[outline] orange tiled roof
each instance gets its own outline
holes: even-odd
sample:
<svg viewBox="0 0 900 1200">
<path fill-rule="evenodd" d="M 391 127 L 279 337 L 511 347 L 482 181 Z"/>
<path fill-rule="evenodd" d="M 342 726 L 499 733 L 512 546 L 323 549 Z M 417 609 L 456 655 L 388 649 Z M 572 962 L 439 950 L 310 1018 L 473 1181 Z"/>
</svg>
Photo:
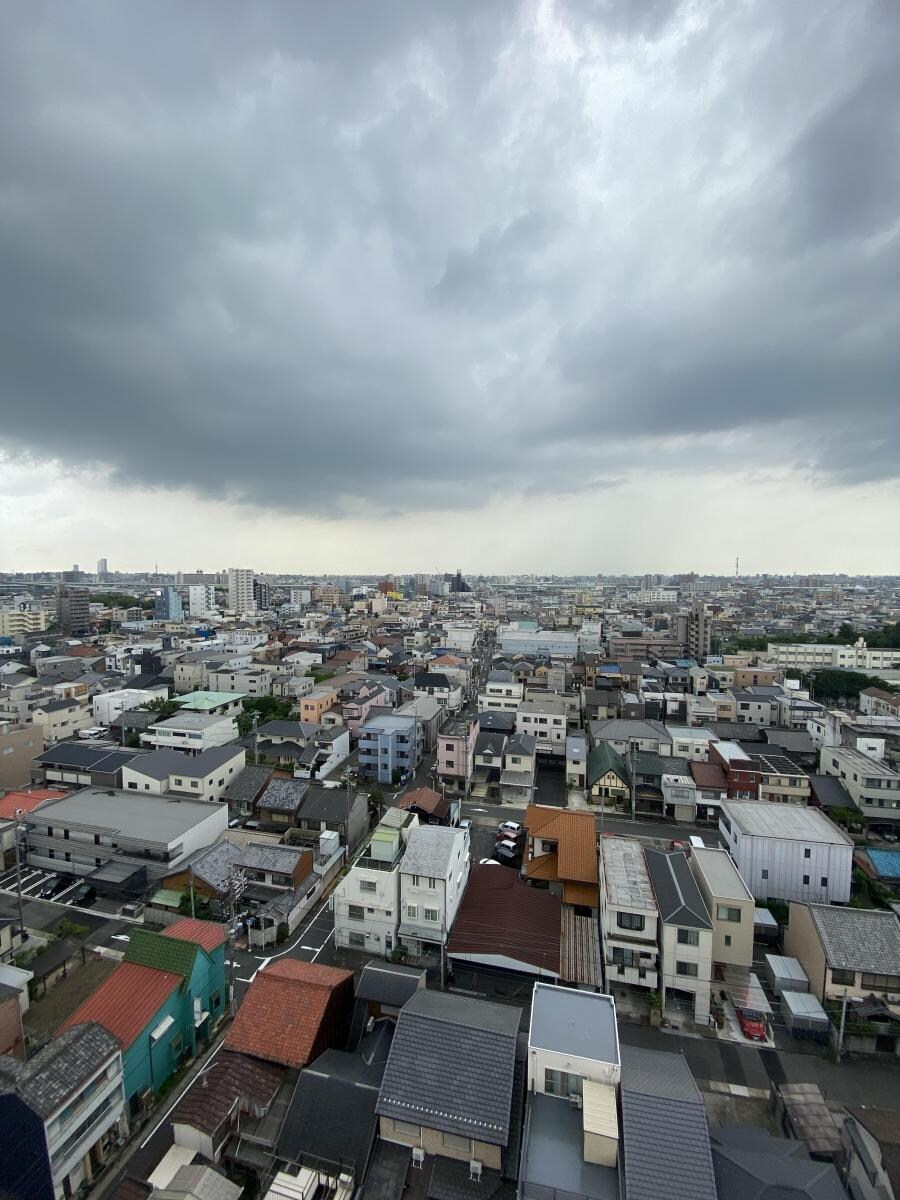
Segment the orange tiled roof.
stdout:
<svg viewBox="0 0 900 1200">
<path fill-rule="evenodd" d="M 118 1039 L 124 1049 L 128 1048 L 156 1015 L 168 998 L 182 984 L 182 975 L 172 972 L 162 971 L 135 963 L 123 962 L 86 999 L 56 1032 L 61 1033 L 74 1025 L 95 1020 Z"/>
<path fill-rule="evenodd" d="M 525 868 L 526 876 L 531 879 L 536 879 L 550 881 L 555 881 L 559 879 L 557 868 L 557 855 L 553 853 L 539 855 L 527 862 Z"/>
<path fill-rule="evenodd" d="M 216 949 L 226 941 L 225 927 L 216 922 L 190 918 L 185 918 L 171 924 L 163 932 L 164 936 L 195 943 L 201 946 L 205 951 L 211 951 Z"/>
<path fill-rule="evenodd" d="M 543 806 L 528 806 L 525 815 L 525 822 L 531 836 L 557 842 L 558 875 L 561 880 L 597 884 L 599 876 L 596 843 L 596 828 L 594 815 L 588 812 L 554 809 Z"/>
<path fill-rule="evenodd" d="M 352 972 L 291 959 L 283 959 L 260 970 L 247 992 L 225 1041 L 226 1048 L 290 1067 L 304 1067 L 314 1056 L 334 992 L 341 988 L 349 989 L 352 1001 Z"/>
<path fill-rule="evenodd" d="M 41 804 L 50 800 L 63 798 L 69 793 L 56 789 L 31 789 L 11 791 L 0 800 L 0 819 L 14 819 L 16 810 L 20 809 L 26 812 L 31 812 Z"/>
<path fill-rule="evenodd" d="M 596 908 L 599 904 L 599 889 L 597 884 L 565 882 L 563 886 L 563 902 L 568 905 Z"/>
</svg>

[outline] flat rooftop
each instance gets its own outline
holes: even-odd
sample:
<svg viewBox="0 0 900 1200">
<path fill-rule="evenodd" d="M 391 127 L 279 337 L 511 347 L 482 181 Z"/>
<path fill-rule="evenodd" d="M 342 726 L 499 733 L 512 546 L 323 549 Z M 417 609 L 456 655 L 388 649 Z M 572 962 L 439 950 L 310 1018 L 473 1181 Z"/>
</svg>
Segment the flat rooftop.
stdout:
<svg viewBox="0 0 900 1200">
<path fill-rule="evenodd" d="M 722 811 L 745 835 L 803 841 L 815 841 L 828 844 L 853 846 L 853 840 L 816 808 L 790 804 L 772 803 L 761 801 L 739 801 L 727 800 L 722 803 Z"/>
<path fill-rule="evenodd" d="M 718 848 L 691 848 L 691 859 L 696 861 L 704 878 L 708 884 L 714 897 L 724 899 L 732 899 L 752 902 L 753 898 L 731 857 L 726 850 Z"/>
<path fill-rule="evenodd" d="M 525 1141 L 521 1181 L 524 1196 L 547 1195 L 590 1197 L 594 1200 L 620 1200 L 618 1169 L 587 1162 L 584 1158 L 584 1130 L 582 1110 L 573 1107 L 565 1100 L 535 1092 L 529 1096 L 525 1128 Z"/>
<path fill-rule="evenodd" d="M 607 837 L 601 840 L 601 870 L 608 903 L 612 906 L 644 910 L 656 913 L 657 907 L 641 844 L 634 839 Z"/>
<path fill-rule="evenodd" d="M 84 826 L 96 830 L 120 832 L 127 837 L 169 844 L 208 818 L 221 813 L 224 827 L 227 822 L 227 810 L 225 806 L 187 799 L 174 800 L 170 797 L 115 789 L 85 788 L 62 799 L 48 802 L 33 817 L 35 823 L 52 825 L 59 824 Z"/>
<path fill-rule="evenodd" d="M 534 1047 L 587 1058 L 615 1065 L 619 1065 L 619 1046 L 614 999 L 603 993 L 584 992 L 549 984 L 536 983 L 533 992 L 529 1044 Z"/>
<path fill-rule="evenodd" d="M 207 712 L 217 707 L 241 701 L 245 696 L 241 693 L 210 691 L 198 691 L 183 697 L 176 697 L 175 700 L 180 703 L 182 712 Z M 253 673 L 246 669 L 233 672 L 244 674 Z"/>
</svg>

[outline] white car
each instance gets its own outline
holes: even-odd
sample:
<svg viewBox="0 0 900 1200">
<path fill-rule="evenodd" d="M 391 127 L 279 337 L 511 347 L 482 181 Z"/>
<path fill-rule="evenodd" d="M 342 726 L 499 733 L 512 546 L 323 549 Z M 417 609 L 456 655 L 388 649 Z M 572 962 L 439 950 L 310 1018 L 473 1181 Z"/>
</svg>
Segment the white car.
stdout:
<svg viewBox="0 0 900 1200">
<path fill-rule="evenodd" d="M 490 858 L 483 858 L 479 861 L 479 865 L 502 865 L 496 859 Z"/>
<path fill-rule="evenodd" d="M 514 821 L 505 821 L 500 824 L 498 828 L 498 837 L 516 838 L 522 833 L 523 829 L 522 825 Z"/>
</svg>

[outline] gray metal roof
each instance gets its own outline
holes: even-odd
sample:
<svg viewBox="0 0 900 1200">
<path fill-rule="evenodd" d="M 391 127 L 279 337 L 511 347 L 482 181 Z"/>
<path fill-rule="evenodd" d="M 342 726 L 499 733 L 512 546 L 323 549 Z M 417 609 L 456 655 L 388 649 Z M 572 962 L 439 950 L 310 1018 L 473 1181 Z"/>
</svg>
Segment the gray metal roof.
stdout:
<svg viewBox="0 0 900 1200">
<path fill-rule="evenodd" d="M 826 955 L 828 967 L 894 975 L 900 975 L 900 921 L 893 911 L 855 908 L 811 903 L 808 908 Z"/>
<path fill-rule="evenodd" d="M 846 1200 L 847 1195 L 834 1164 L 811 1159 L 804 1141 L 771 1136 L 765 1129 L 751 1127 L 715 1128 L 711 1135 L 711 1142 L 719 1200 L 807 1200 Z"/>
<path fill-rule="evenodd" d="M 90 788 L 80 790 L 58 800 L 49 801 L 28 817 L 29 823 L 68 826 L 86 826 L 92 829 L 119 832 L 125 837 L 152 842 L 170 844 L 202 822 L 225 810 L 206 801 L 148 794 L 119 789 Z"/>
<path fill-rule="evenodd" d="M 406 851 L 400 866 L 400 873 L 407 875 L 420 875 L 428 877 L 446 878 L 455 848 L 464 842 L 464 834 L 458 829 L 433 825 L 419 825 L 411 831 Z"/>
<path fill-rule="evenodd" d="M 652 720 L 617 718 L 590 721 L 589 728 L 593 741 L 628 741 L 632 739 L 654 739 L 664 744 L 670 744 L 672 740 L 671 734 L 661 722 Z"/>
<path fill-rule="evenodd" d="M 258 808 L 263 809 L 289 813 L 295 812 L 301 805 L 309 789 L 309 783 L 302 780 L 293 779 L 273 778 L 259 799 Z"/>
<path fill-rule="evenodd" d="M 43 766 L 73 767 L 81 770 L 114 773 L 124 765 L 140 757 L 145 757 L 148 751 L 131 749 L 123 750 L 113 743 L 93 744 L 73 741 L 60 743 L 43 751 L 35 757 L 34 762 Z"/>
<path fill-rule="evenodd" d="M 675 850 L 665 851 L 648 848 L 644 853 L 661 918 L 666 923 L 683 927 L 712 930 L 713 926 L 701 894 L 682 851 Z"/>
<path fill-rule="evenodd" d="M 536 983 L 533 990 L 529 1046 L 560 1053 L 588 1058 L 599 1062 L 619 1064 L 619 1049 L 615 1007 L 612 997 L 600 993 L 586 992 L 550 984 Z"/>
<path fill-rule="evenodd" d="M 6 1055 L 0 1057 L 0 1090 L 17 1093 L 26 1104 L 44 1119 L 50 1116 L 87 1082 L 110 1058 L 119 1052 L 119 1041 L 96 1021 L 77 1025 L 58 1035 L 26 1062 Z"/>
<path fill-rule="evenodd" d="M 176 774 L 188 778 L 203 778 L 221 766 L 231 762 L 243 752 L 243 747 L 235 745 L 212 747 L 195 755 L 173 749 L 159 749 L 140 755 L 137 760 L 128 764 L 131 769 L 147 776 L 160 780 Z"/>
<path fill-rule="evenodd" d="M 250 764 L 245 766 L 242 770 L 228 785 L 222 795 L 225 800 L 233 802 L 252 802 L 271 778 L 274 770 L 267 766 Z"/>
<path fill-rule="evenodd" d="M 423 990 L 416 993 L 401 1010 L 376 1109 L 383 1116 L 504 1146 L 509 1138 L 517 1037 L 520 1009 L 451 994 Z"/>
<path fill-rule="evenodd" d="M 356 989 L 356 995 L 358 999 L 385 1004 L 391 1007 L 401 1007 L 422 987 L 425 974 L 424 970 L 378 961 L 371 961 L 363 967 Z"/>
<path fill-rule="evenodd" d="M 622 1119 L 622 1152 L 625 1200 L 657 1200 L 665 1195 L 681 1200 L 717 1200 L 717 1190 L 705 1106 L 685 1060 L 681 1054 L 624 1046 L 622 1052 L 622 1068 L 620 1094 Z"/>
</svg>

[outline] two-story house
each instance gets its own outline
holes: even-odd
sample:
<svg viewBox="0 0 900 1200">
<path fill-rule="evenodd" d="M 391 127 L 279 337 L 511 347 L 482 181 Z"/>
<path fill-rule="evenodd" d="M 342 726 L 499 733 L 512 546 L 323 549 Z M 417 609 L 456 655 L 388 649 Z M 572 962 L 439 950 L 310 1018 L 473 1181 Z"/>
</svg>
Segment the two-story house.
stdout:
<svg viewBox="0 0 900 1200">
<path fill-rule="evenodd" d="M 418 824 L 418 816 L 408 811 L 389 808 L 370 837 L 367 846 L 335 888 L 333 902 L 336 946 L 364 950 L 372 954 L 390 955 L 398 943 L 398 930 L 401 918 L 400 867 L 411 834 Z"/>
<path fill-rule="evenodd" d="M 494 670 L 489 673 L 482 691 L 478 695 L 478 711 L 504 711 L 515 712 L 524 697 L 524 683 L 515 680 L 512 672 L 507 670 Z"/>
<path fill-rule="evenodd" d="M 476 746 L 480 731 L 478 719 L 460 718 L 448 722 L 439 733 L 436 757 L 437 777 L 444 788 L 457 793 L 468 793 L 474 771 Z"/>
<path fill-rule="evenodd" d="M 450 713 L 457 713 L 462 706 L 463 696 L 463 688 L 459 681 L 451 678 L 446 673 L 436 672 L 423 672 L 416 676 L 414 686 L 414 696 L 432 696 Z"/>
<path fill-rule="evenodd" d="M 19 1200 L 62 1200 L 89 1188 L 127 1132 L 122 1052 L 117 1038 L 96 1022 L 74 1023 L 26 1061 L 10 1056 L 0 1057 L 0 1123 L 4 1132 L 0 1144 L 0 1191 Z"/>
<path fill-rule="evenodd" d="M 193 756 L 179 750 L 158 750 L 136 755 L 122 766 L 122 789 L 160 795 L 181 795 L 214 802 L 222 802 L 227 788 L 245 767 L 246 751 L 240 746 L 217 746 Z"/>
<path fill-rule="evenodd" d="M 469 832 L 467 828 L 430 825 L 418 825 L 411 830 L 399 870 L 401 918 L 398 937 L 414 957 L 445 945 L 467 884 L 471 864 L 470 857 Z"/>
<path fill-rule="evenodd" d="M 827 904 L 791 902 L 784 945 L 785 953 L 798 959 L 808 978 L 810 991 L 822 1002 L 841 1002 L 845 994 L 851 997 L 879 996 L 895 1008 L 900 1002 L 900 922 L 891 910 L 861 909 Z"/>
<path fill-rule="evenodd" d="M 537 760 L 535 739 L 531 735 L 514 733 L 506 741 L 503 757 L 503 767 L 500 779 L 500 798 L 502 803 L 521 807 L 531 803 L 534 795 Z"/>
<path fill-rule="evenodd" d="M 152 725 L 141 736 L 141 744 L 160 749 L 176 749 L 198 754 L 205 750 L 235 741 L 239 735 L 235 716 L 203 712 L 183 711 L 175 716 Z"/>
<path fill-rule="evenodd" d="M 648 849 L 645 856 L 659 915 L 660 991 L 663 1010 L 686 1011 L 698 1025 L 705 1026 L 709 1021 L 712 972 L 713 925 L 704 901 L 683 852 Z"/>
<path fill-rule="evenodd" d="M 534 738 L 537 753 L 548 755 L 558 758 L 564 758 L 567 732 L 567 705 L 561 700 L 555 699 L 523 700 L 516 711 L 516 733 L 526 734 Z"/>
<path fill-rule="evenodd" d="M 608 989 L 618 982 L 656 991 L 658 984 L 658 911 L 641 844 L 632 838 L 604 837 L 600 846 L 600 922 L 605 973 Z"/>
<path fill-rule="evenodd" d="M 692 848 L 688 861 L 690 869 L 702 895 L 713 925 L 712 955 L 714 964 L 724 967 L 750 968 L 753 961 L 753 945 L 755 901 L 727 850 L 720 848 Z"/>
</svg>

